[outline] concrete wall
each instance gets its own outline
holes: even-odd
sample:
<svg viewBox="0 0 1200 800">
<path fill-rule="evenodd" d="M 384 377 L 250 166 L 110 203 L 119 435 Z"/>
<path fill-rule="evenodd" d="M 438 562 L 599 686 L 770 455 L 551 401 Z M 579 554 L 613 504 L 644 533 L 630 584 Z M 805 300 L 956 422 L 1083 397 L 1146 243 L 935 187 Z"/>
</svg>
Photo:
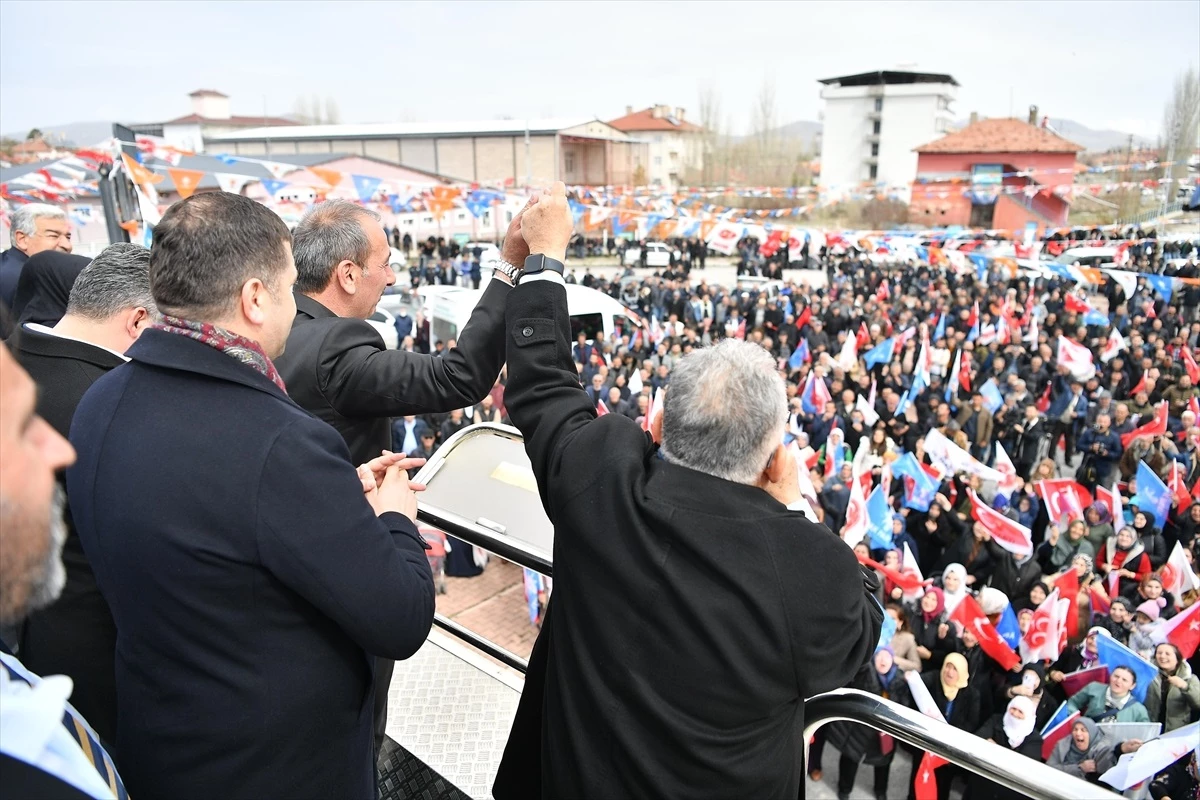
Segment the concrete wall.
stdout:
<svg viewBox="0 0 1200 800">
<path fill-rule="evenodd" d="M 436 141 L 431 138 L 406 138 L 401 140 L 399 144 L 400 156 L 400 163 L 416 168 L 436 173 Z"/>
<path fill-rule="evenodd" d="M 464 138 L 438 139 L 436 143 L 437 153 L 437 167 L 435 171 L 439 174 L 471 180 L 476 180 L 475 145 L 476 137 Z"/>
</svg>

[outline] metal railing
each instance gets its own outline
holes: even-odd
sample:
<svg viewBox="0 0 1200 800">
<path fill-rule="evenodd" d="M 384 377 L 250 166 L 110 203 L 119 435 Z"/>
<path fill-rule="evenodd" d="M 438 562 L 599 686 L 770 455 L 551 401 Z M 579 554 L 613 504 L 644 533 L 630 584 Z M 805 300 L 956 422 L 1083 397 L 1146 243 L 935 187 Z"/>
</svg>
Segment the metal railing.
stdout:
<svg viewBox="0 0 1200 800">
<path fill-rule="evenodd" d="M 851 721 L 886 733 L 900 741 L 941 757 L 972 772 L 1038 800 L 1091 800 L 1120 797 L 1100 786 L 1081 780 L 888 700 L 859 690 L 842 689 L 809 698 L 805 704 L 805 741 L 821 726 L 834 721 Z M 549 560 L 478 524 L 444 511 L 418 505 L 418 519 L 439 528 L 448 534 L 522 566 L 547 575 L 552 574 L 552 565 Z M 441 615 L 435 615 L 435 625 L 524 675 L 528 662 L 484 637 Z M 435 466 L 431 474 L 436 474 L 435 456 L 426 467 Z M 503 426 L 505 434 L 513 430 Z M 455 435 L 463 436 L 470 428 Z"/>
<path fill-rule="evenodd" d="M 854 689 L 841 689 L 815 696 L 805 702 L 806 741 L 823 725 L 836 721 L 855 722 L 890 735 L 896 739 L 943 758 L 974 773 L 1037 800 L 1096 800 L 1121 797 L 1101 785 L 1093 784 L 1021 755 L 908 708 L 874 695 Z"/>
</svg>

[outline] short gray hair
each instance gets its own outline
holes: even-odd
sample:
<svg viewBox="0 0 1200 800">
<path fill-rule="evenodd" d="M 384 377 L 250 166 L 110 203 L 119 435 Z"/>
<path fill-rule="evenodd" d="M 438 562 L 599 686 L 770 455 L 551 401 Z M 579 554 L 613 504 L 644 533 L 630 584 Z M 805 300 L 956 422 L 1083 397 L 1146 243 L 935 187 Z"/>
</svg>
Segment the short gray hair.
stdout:
<svg viewBox="0 0 1200 800">
<path fill-rule="evenodd" d="M 714 346 L 696 350 L 681 359 L 673 370 L 663 410 L 662 451 L 667 460 L 692 469 L 742 484 L 754 484 L 766 466 L 772 451 L 781 441 L 788 410 L 785 386 L 772 355 L 754 343 L 728 339 Z"/>
<path fill-rule="evenodd" d="M 364 218 L 381 220 L 377 213 L 349 201 L 341 200 L 328 200 L 315 206 L 305 216 L 293 231 L 293 257 L 297 271 L 296 290 L 303 292 L 319 292 L 329 284 L 336 266 L 344 260 L 351 260 L 365 269 L 369 268 L 370 242 L 362 226 Z"/>
<path fill-rule="evenodd" d="M 17 207 L 12 216 L 10 235 L 10 242 L 15 245 L 15 236 L 18 231 L 28 236 L 37 235 L 36 219 L 45 218 L 66 220 L 67 216 L 62 209 L 51 205 L 40 203 L 31 203 Z"/>
<path fill-rule="evenodd" d="M 116 243 L 105 248 L 79 275 L 71 289 L 66 313 L 98 321 L 106 320 L 119 313 L 138 307 L 145 307 L 152 315 L 157 313 L 150 285 L 149 267 L 151 251 L 139 245 L 127 243 Z"/>
</svg>

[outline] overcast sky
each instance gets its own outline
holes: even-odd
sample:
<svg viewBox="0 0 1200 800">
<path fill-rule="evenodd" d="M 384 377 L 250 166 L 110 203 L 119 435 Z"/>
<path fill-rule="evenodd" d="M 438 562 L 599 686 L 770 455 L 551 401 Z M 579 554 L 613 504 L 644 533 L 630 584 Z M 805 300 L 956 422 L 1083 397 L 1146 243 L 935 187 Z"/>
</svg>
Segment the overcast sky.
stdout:
<svg viewBox="0 0 1200 800">
<path fill-rule="evenodd" d="M 779 123 L 818 119 L 820 78 L 895 67 L 950 73 L 961 83 L 956 115 L 1023 116 L 1031 103 L 1051 116 L 1147 136 L 1157 135 L 1174 75 L 1199 59 L 1200 4 L 1194 0 L 1114 2 L 835 2 L 831 3 L 573 2 L 246 2 L 64 3 L 0 1 L 0 130 L 9 131 L 91 120 L 160 121 L 190 112 L 187 93 L 201 87 L 229 93 L 234 114 L 263 114 L 281 115 L 293 111 L 300 93 L 335 97 L 343 122 L 456 120 L 594 115 L 605 120 L 656 102 L 685 107 L 694 119 L 701 85 L 714 85 L 735 128 L 748 129 L 752 104 L 765 78 L 775 80 Z"/>
</svg>

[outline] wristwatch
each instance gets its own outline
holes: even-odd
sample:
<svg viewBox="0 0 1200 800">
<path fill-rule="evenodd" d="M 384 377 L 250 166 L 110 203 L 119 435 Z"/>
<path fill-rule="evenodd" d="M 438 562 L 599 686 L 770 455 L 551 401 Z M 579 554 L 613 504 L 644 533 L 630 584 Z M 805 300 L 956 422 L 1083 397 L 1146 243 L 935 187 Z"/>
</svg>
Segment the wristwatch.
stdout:
<svg viewBox="0 0 1200 800">
<path fill-rule="evenodd" d="M 517 285 L 518 278 L 521 272 L 519 268 L 502 259 L 494 265 L 494 270 L 500 272 L 505 275 L 513 286 Z"/>
<path fill-rule="evenodd" d="M 548 257 L 543 254 L 531 254 L 525 260 L 522 272 L 522 277 L 539 273 L 546 271 L 556 271 L 560 276 L 564 274 L 565 268 L 563 262 Z"/>
</svg>

